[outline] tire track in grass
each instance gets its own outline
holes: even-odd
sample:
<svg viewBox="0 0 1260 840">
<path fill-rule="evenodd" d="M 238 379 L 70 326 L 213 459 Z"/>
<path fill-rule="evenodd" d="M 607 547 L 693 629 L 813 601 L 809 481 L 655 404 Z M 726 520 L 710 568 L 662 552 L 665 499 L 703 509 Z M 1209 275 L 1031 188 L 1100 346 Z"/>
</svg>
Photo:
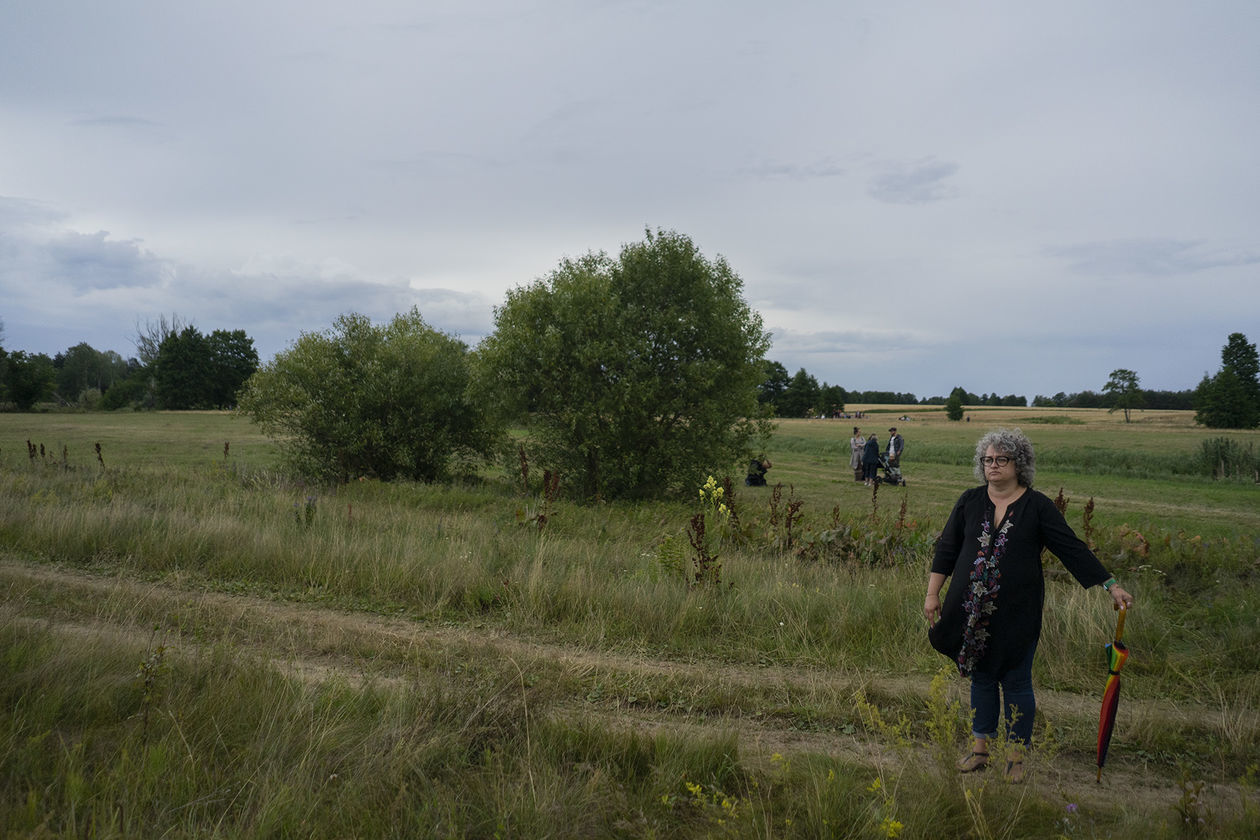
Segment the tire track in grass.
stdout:
<svg viewBox="0 0 1260 840">
<path fill-rule="evenodd" d="M 610 730 L 704 738 L 736 737 L 743 763 L 771 773 L 775 757 L 825 756 L 877 772 L 895 773 L 908 761 L 926 767 L 937 760 L 927 747 L 898 745 L 835 716 L 859 694 L 927 704 L 929 677 L 678 660 L 590 649 L 524 638 L 490 626 L 440 625 L 240 594 L 231 594 L 0 558 L 0 587 L 4 589 L 3 619 L 81 638 L 97 638 L 143 650 L 154 642 L 153 616 L 180 617 L 186 626 L 173 626 L 162 640 L 171 656 L 187 655 L 225 641 L 286 673 L 313 684 L 338 679 L 352 686 L 412 690 L 417 667 L 466 662 L 510 661 L 523 677 L 542 674 L 554 679 L 545 713 L 567 722 L 591 721 Z M 1029 787 L 1046 798 L 1111 810 L 1118 795 L 1151 813 L 1172 807 L 1184 793 L 1180 782 L 1161 769 L 1113 755 L 1098 786 L 1092 761 L 1078 750 L 1031 758 Z M 1126 699 L 1123 713 L 1133 726 L 1184 726 L 1188 716 L 1255 742 L 1257 715 L 1206 708 L 1188 710 L 1176 703 Z M 1039 688 L 1039 705 L 1056 724 L 1084 725 L 1097 720 L 1097 699 Z M 708 693 L 745 698 L 715 710 L 654 701 L 637 702 L 627 684 L 700 696 Z M 1236 811 L 1249 791 L 1223 779 L 1208 787 L 1213 809 L 1220 814 Z M 809 722 L 793 709 L 793 696 L 824 709 L 820 721 Z M 1000 782 L 1000 773 L 958 777 L 963 788 Z M 961 681 L 950 685 L 950 699 L 966 703 Z M 607 694 L 588 690 L 608 680 L 623 686 Z"/>
</svg>

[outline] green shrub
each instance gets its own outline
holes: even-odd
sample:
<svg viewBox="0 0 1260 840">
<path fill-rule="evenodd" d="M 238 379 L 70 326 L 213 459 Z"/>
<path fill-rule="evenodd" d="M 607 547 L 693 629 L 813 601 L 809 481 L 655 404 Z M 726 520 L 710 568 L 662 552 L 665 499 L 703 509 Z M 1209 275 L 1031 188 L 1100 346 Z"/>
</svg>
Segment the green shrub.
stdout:
<svg viewBox="0 0 1260 840">
<path fill-rule="evenodd" d="M 1219 480 L 1226 479 L 1260 482 L 1260 455 L 1251 441 L 1244 443 L 1228 437 L 1217 437 L 1202 442 L 1198 458 L 1198 467 L 1202 474 Z"/>
</svg>

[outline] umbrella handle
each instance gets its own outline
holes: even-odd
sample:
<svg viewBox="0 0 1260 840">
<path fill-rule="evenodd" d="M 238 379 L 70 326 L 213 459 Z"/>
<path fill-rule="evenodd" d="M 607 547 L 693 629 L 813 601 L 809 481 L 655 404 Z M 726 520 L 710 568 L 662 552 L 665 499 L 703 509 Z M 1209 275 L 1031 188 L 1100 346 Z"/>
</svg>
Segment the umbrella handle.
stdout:
<svg viewBox="0 0 1260 840">
<path fill-rule="evenodd" d="M 1122 638 L 1127 611 L 1127 607 L 1123 607 L 1118 604 L 1113 603 L 1113 609 L 1119 612 L 1117 623 L 1117 626 L 1114 639 L 1119 640 Z"/>
</svg>

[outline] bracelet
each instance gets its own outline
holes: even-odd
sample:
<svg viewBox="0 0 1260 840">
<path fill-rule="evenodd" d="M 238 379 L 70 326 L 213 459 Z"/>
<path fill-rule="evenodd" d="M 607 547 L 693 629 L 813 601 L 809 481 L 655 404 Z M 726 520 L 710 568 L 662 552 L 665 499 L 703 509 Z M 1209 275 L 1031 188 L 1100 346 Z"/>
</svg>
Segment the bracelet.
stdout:
<svg viewBox="0 0 1260 840">
<path fill-rule="evenodd" d="M 1109 591 L 1117 582 L 1116 578 L 1113 576 L 1103 583 L 1102 586 L 1105 591 Z"/>
</svg>

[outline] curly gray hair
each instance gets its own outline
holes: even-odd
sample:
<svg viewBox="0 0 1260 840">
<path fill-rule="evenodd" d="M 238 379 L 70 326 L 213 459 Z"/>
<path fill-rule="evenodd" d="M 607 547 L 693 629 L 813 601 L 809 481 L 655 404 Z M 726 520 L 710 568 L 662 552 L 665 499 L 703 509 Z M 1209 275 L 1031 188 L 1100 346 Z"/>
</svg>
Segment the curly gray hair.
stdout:
<svg viewBox="0 0 1260 840">
<path fill-rule="evenodd" d="M 1013 457 L 1018 485 L 1032 487 L 1035 474 L 1035 455 L 1031 442 L 1018 428 L 1013 430 L 1000 428 L 986 433 L 977 443 L 973 461 L 975 478 L 985 481 L 984 471 L 981 459 L 991 446 L 996 451 Z"/>
</svg>

